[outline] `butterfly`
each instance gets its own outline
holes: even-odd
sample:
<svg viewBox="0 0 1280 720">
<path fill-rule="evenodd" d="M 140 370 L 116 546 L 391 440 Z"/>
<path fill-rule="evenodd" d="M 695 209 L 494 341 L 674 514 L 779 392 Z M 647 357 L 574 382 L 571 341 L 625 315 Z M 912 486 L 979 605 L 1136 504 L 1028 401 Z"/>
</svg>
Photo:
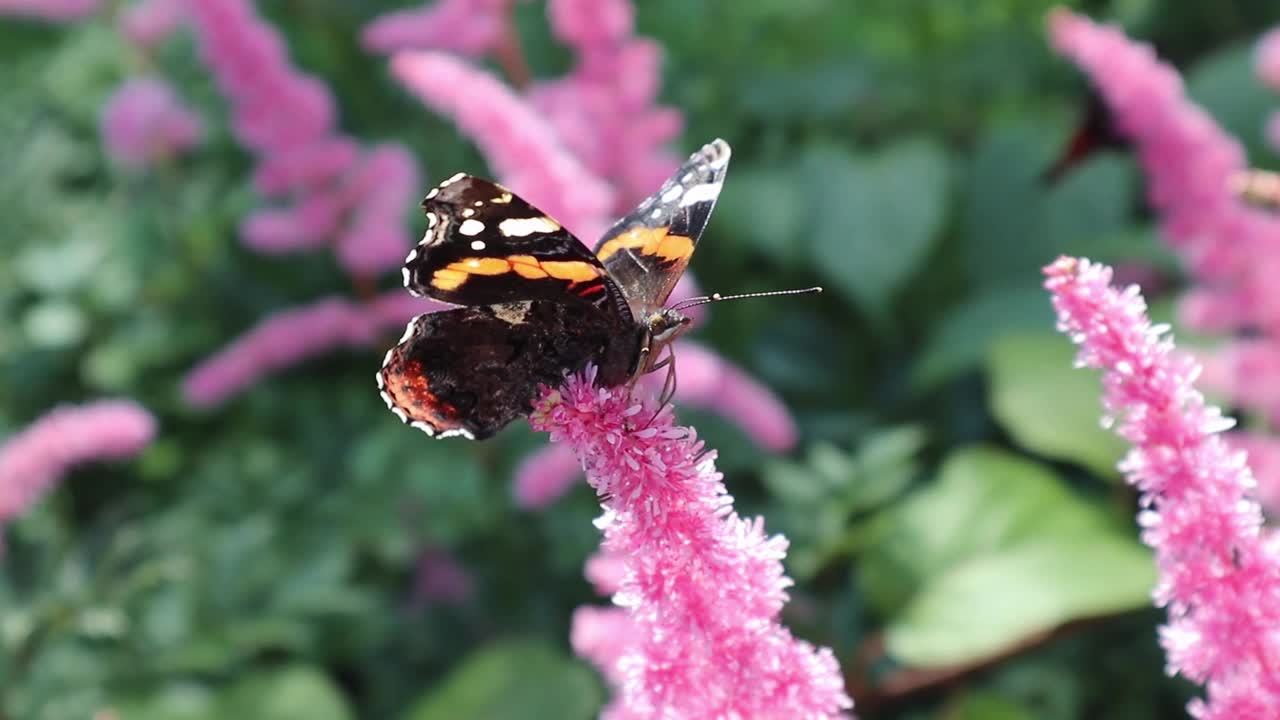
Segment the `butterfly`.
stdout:
<svg viewBox="0 0 1280 720">
<path fill-rule="evenodd" d="M 691 324 L 679 306 L 666 307 L 667 299 L 687 267 L 719 196 L 731 153 L 728 144 L 718 138 L 690 156 L 668 181 L 606 232 L 593 251 L 556 221 L 501 185 L 460 173 L 430 191 L 422 203 L 429 229 L 409 254 L 402 270 L 408 292 L 462 307 L 420 315 L 410 322 L 400 342 L 389 351 L 376 378 L 383 398 L 396 416 L 434 437 L 487 438 L 529 410 L 540 385 L 559 386 L 565 375 L 595 364 L 599 386 L 619 386 L 672 363 L 670 353 L 661 361 L 662 351 Z"/>
</svg>

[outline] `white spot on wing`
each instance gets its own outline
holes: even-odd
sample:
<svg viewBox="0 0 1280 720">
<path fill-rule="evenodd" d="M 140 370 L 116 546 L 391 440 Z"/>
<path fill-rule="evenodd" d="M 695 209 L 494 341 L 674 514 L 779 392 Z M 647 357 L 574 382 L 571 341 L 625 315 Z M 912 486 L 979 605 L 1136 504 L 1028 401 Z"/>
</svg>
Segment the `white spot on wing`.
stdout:
<svg viewBox="0 0 1280 720">
<path fill-rule="evenodd" d="M 434 228 L 438 222 L 438 216 L 433 212 L 427 212 L 426 216 L 429 228 Z"/>
<path fill-rule="evenodd" d="M 464 439 L 475 440 L 474 435 L 468 430 L 461 428 L 457 428 L 440 433 L 436 437 L 443 439 L 443 438 L 459 436 L 466 438 Z"/>
<path fill-rule="evenodd" d="M 656 219 L 660 217 L 663 213 L 663 208 L 655 208 L 650 214 L 652 218 Z"/>
<path fill-rule="evenodd" d="M 408 324 L 398 343 L 403 343 L 407 342 L 412 337 L 416 324 L 416 319 Z M 388 354 L 388 361 L 390 357 L 390 351 Z"/>
<path fill-rule="evenodd" d="M 506 237 L 523 237 L 535 232 L 548 233 L 558 231 L 561 226 L 553 220 L 545 216 L 538 216 L 527 218 L 509 218 L 499 223 L 499 231 Z"/>
<path fill-rule="evenodd" d="M 661 194 L 661 201 L 665 203 L 670 203 L 676 200 L 683 192 L 683 187 L 678 184 L 673 184 Z"/>
<path fill-rule="evenodd" d="M 415 421 L 410 424 L 413 427 L 420 430 L 430 436 L 435 436 L 436 430 L 427 423 L 420 421 Z"/>
<path fill-rule="evenodd" d="M 441 183 L 437 188 L 442 188 L 460 180 L 465 177 L 466 173 L 459 172 L 449 178 Z"/>
<path fill-rule="evenodd" d="M 403 286 L 408 287 L 410 283 L 410 270 L 406 267 L 402 269 L 402 282 Z"/>
<path fill-rule="evenodd" d="M 424 200 L 431 200 L 439 194 L 439 186 L 431 189 L 425 197 Z"/>
<path fill-rule="evenodd" d="M 475 210 L 471 208 L 464 208 L 460 213 L 462 217 L 466 218 L 471 217 L 475 214 Z"/>
<path fill-rule="evenodd" d="M 405 259 L 405 264 L 411 263 L 415 260 L 417 256 L 417 252 L 416 248 L 410 250 Z"/>
<path fill-rule="evenodd" d="M 481 251 L 485 249 L 486 245 L 483 240 L 473 240 L 470 245 L 471 249 L 477 251 Z"/>
<path fill-rule="evenodd" d="M 690 188 L 680 203 L 681 207 L 686 207 L 701 202 L 713 202 L 717 198 L 721 188 L 721 183 L 709 183 Z"/>
<path fill-rule="evenodd" d="M 485 225 L 483 222 L 473 219 L 466 219 L 459 227 L 459 232 L 464 235 L 473 236 L 485 230 Z"/>
<path fill-rule="evenodd" d="M 381 371 L 375 373 L 375 377 L 377 385 L 380 391 L 384 388 L 385 383 Z"/>
</svg>

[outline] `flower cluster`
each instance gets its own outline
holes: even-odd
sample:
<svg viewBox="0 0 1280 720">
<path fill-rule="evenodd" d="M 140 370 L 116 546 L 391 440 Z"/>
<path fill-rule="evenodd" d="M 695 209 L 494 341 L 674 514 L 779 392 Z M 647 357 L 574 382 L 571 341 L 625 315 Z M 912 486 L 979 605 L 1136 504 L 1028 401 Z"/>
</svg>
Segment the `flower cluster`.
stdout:
<svg viewBox="0 0 1280 720">
<path fill-rule="evenodd" d="M 1262 534 L 1260 506 L 1246 497 L 1253 480 L 1243 452 L 1233 451 L 1218 433 L 1234 425 L 1214 407 L 1207 405 L 1192 384 L 1200 369 L 1191 357 L 1176 354 L 1172 341 L 1161 336 L 1168 328 L 1151 325 L 1136 285 L 1122 291 L 1110 287 L 1111 268 L 1072 258 L 1062 258 L 1045 269 L 1061 330 L 1080 346 L 1078 363 L 1103 370 L 1105 412 L 1120 421 L 1117 432 L 1134 446 L 1121 466 L 1129 481 L 1142 495 L 1138 518 L 1144 542 L 1154 548 L 1161 579 L 1154 593 L 1157 604 L 1168 608 L 1169 622 L 1160 632 L 1171 670 L 1207 687 L 1207 699 L 1193 701 L 1188 710 L 1200 720 L 1218 720 L 1273 717 L 1280 700 L 1280 590 L 1280 544 Z"/>
<path fill-rule="evenodd" d="M 623 388 L 597 389 L 591 370 L 568 379 L 561 389 L 546 389 L 530 419 L 535 429 L 550 433 L 552 441 L 569 446 L 585 468 L 589 484 L 605 499 L 606 514 L 596 522 L 604 532 L 604 552 L 623 567 L 604 568 L 597 582 L 616 586 L 614 601 L 623 611 L 583 610 L 575 618 L 574 643 L 616 686 L 617 696 L 604 713 L 605 718 L 676 717 L 761 717 L 834 718 L 852 706 L 834 655 L 793 637 L 777 620 L 791 582 L 782 572 L 787 540 L 765 535 L 762 521 L 739 518 L 714 465 L 715 453 L 706 449 L 691 428 L 676 427 L 668 410 L 653 416 Z"/>
<path fill-rule="evenodd" d="M 100 401 L 95 403 L 54 409 L 0 445 L 0 526 L 21 514 L 53 487 L 72 466 L 95 460 L 124 458 L 136 454 L 150 443 L 156 431 L 155 419 L 144 409 L 131 401 Z"/>
<path fill-rule="evenodd" d="M 409 49 L 433 49 L 451 52 L 466 56 L 482 56 L 497 49 L 507 27 L 509 6 L 512 0 L 441 0 L 433 4 L 419 8 L 389 12 L 368 25 L 362 34 L 362 43 L 369 50 L 386 53 Z"/>
<path fill-rule="evenodd" d="M 1258 371 L 1280 366 L 1280 295 L 1274 291 L 1274 279 L 1280 271 L 1280 257 L 1272 250 L 1276 238 L 1280 238 L 1280 216 L 1251 206 L 1238 196 L 1238 182 L 1248 167 L 1243 147 L 1186 97 L 1180 77 L 1173 68 L 1159 61 L 1150 47 L 1129 40 L 1120 30 L 1098 24 L 1060 8 L 1050 16 L 1050 32 L 1054 46 L 1089 74 L 1112 113 L 1118 129 L 1133 142 L 1148 181 L 1148 198 L 1160 217 L 1165 240 L 1179 254 L 1198 283 L 1182 300 L 1179 317 L 1187 326 L 1209 333 L 1249 333 L 1253 339 L 1229 341 L 1218 353 L 1204 357 L 1206 387 L 1227 393 L 1234 404 L 1280 419 L 1280 393 L 1271 374 Z M 1264 77 L 1273 77 L 1276 40 L 1265 40 L 1258 53 L 1259 68 Z M 1263 488 L 1280 487 L 1280 476 L 1259 476 Z M 1274 498 L 1278 492 L 1266 489 L 1262 494 Z M 1249 440 L 1256 449 L 1259 438 Z"/>
<path fill-rule="evenodd" d="M 107 152 L 121 167 L 140 168 L 174 156 L 198 142 L 203 133 L 201 121 L 196 114 L 184 107 L 171 87 L 162 80 L 152 77 L 135 77 L 121 85 L 103 107 L 100 123 L 103 142 Z"/>
<path fill-rule="evenodd" d="M 246 244 L 263 252 L 281 252 L 332 244 L 340 261 L 351 273 L 372 273 L 398 267 L 410 243 L 403 221 L 419 190 L 417 163 L 404 148 L 392 144 L 363 151 L 355 141 L 336 132 L 337 110 L 331 92 L 320 80 L 299 72 L 289 64 L 284 44 L 278 33 L 263 21 L 246 0 L 193 3 L 189 9 L 203 58 L 232 107 L 232 128 L 242 143 L 260 156 L 253 178 L 259 191 L 269 197 L 289 197 L 294 202 L 286 207 L 259 210 L 244 221 L 241 233 Z"/>
</svg>

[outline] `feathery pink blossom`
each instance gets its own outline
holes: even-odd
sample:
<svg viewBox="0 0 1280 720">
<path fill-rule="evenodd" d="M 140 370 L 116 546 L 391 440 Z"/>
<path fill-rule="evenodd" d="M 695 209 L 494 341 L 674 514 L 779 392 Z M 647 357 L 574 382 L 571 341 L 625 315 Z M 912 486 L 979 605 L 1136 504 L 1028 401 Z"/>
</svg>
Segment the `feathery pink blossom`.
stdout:
<svg viewBox="0 0 1280 720">
<path fill-rule="evenodd" d="M 1111 268 L 1065 256 L 1044 269 L 1061 330 L 1080 346 L 1078 364 L 1103 370 L 1103 402 L 1108 416 L 1119 420 L 1118 434 L 1134 445 L 1120 467 L 1142 496 L 1138 519 L 1143 541 L 1154 549 L 1161 579 L 1154 593 L 1155 604 L 1168 608 L 1168 624 L 1159 632 L 1170 670 L 1206 687 L 1206 699 L 1192 701 L 1188 708 L 1192 717 L 1209 720 L 1274 717 L 1280 705 L 1280 545 L 1263 541 L 1260 507 L 1246 496 L 1254 483 L 1243 453 L 1232 451 L 1219 433 L 1234 425 L 1216 407 L 1208 406 L 1192 384 L 1200 369 L 1189 356 L 1177 354 L 1163 327 L 1153 327 L 1146 315 L 1146 307 L 1136 285 L 1121 291 L 1111 287 Z"/>
<path fill-rule="evenodd" d="M 122 34 L 136 45 L 145 48 L 154 47 L 172 34 L 185 20 L 185 7 L 187 0 L 138 0 L 121 12 L 118 21 L 118 26 Z"/>
<path fill-rule="evenodd" d="M 63 22 L 77 20 L 94 14 L 101 4 L 101 0 L 0 0 L 0 15 L 16 15 L 56 22 Z"/>
<path fill-rule="evenodd" d="M 675 348 L 676 365 L 679 380 L 675 399 L 680 405 L 712 411 L 740 427 L 757 445 L 772 451 L 785 451 L 795 446 L 798 434 L 794 421 L 784 405 L 773 393 L 742 370 L 707 348 L 686 338 L 677 341 Z M 529 509 L 545 508 L 567 492 L 582 475 L 582 468 L 570 451 L 562 445 L 552 444 L 533 453 L 516 468 L 512 491 L 518 504 Z M 656 395 L 665 379 L 665 373 L 659 372 L 643 377 L 640 386 Z"/>
<path fill-rule="evenodd" d="M 604 550 L 623 559 L 627 569 L 613 602 L 627 610 L 635 631 L 635 642 L 620 650 L 614 669 L 620 680 L 617 697 L 603 715 L 608 718 L 669 717 L 743 717 L 831 718 L 851 707 L 834 654 L 794 638 L 777 620 L 791 582 L 783 573 L 786 539 L 765 536 L 762 519 L 744 520 L 732 512 L 732 501 L 714 467 L 714 452 L 707 452 L 691 428 L 676 427 L 668 411 L 650 421 L 643 406 L 631 400 L 626 388 L 597 388 L 592 371 L 569 378 L 561 389 L 545 391 L 530 418 L 535 429 L 550 433 L 552 441 L 570 445 L 586 468 L 588 481 L 606 499 L 606 512 L 597 524 L 604 530 Z M 586 626 L 579 620 L 574 629 L 586 636 Z M 577 636 L 580 648 L 592 644 Z"/>
<path fill-rule="evenodd" d="M 151 414 L 134 402 L 122 400 L 105 400 L 78 406 L 64 406 L 52 410 L 26 428 L 8 438 L 0 447 L 0 525 L 20 515 L 54 486 L 63 475 L 75 465 L 96 460 L 125 458 L 136 454 L 148 445 L 155 435 L 156 423 Z"/>
<path fill-rule="evenodd" d="M 563 145 L 557 133 L 536 110 L 495 77 L 455 57 L 432 51 L 404 51 L 393 56 L 391 70 L 400 82 L 430 108 L 455 120 L 461 130 L 478 145 L 501 182 L 582 238 L 599 238 L 612 220 L 613 194 L 611 188 L 586 169 Z"/>
<path fill-rule="evenodd" d="M 366 26 L 361 35 L 361 41 L 365 48 L 377 52 L 389 53 L 403 50 L 428 49 L 452 52 L 467 56 L 479 57 L 495 49 L 503 37 L 510 0 L 438 0 L 420 8 L 393 11 L 380 16 Z"/>
<path fill-rule="evenodd" d="M 100 121 L 100 131 L 106 151 L 122 167 L 139 168 L 176 155 L 198 142 L 202 135 L 202 125 L 198 116 L 184 106 L 170 86 L 162 80 L 152 77 L 135 77 L 124 82 L 112 95 L 103 108 Z"/>
</svg>

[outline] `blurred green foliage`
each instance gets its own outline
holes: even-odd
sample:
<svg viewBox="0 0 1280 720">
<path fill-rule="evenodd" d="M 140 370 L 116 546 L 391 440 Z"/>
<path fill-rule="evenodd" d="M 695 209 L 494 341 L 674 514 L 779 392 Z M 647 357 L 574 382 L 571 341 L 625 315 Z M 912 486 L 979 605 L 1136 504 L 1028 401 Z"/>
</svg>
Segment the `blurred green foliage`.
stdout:
<svg viewBox="0 0 1280 720">
<path fill-rule="evenodd" d="M 1083 113 L 1086 83 L 1047 50 L 1041 27 L 1048 0 L 757 0 L 645 0 L 638 9 L 639 30 L 667 48 L 665 100 L 688 114 L 687 147 L 719 135 L 735 145 L 734 169 L 694 268 L 704 288 L 735 292 L 823 283 L 832 291 L 818 298 L 717 306 L 701 338 L 754 373 L 787 400 L 804 432 L 794 456 L 767 458 L 724 420 L 687 413 L 715 448 L 738 504 L 792 539 L 788 570 L 799 581 L 785 619 L 801 635 L 837 650 L 864 718 L 1154 718 L 1176 716 L 1191 690 L 1164 677 L 1148 596 L 1153 570 L 1132 526 L 1133 497 L 1115 482 L 1119 444 L 1098 426 L 1097 379 L 1071 369 L 1068 343 L 1055 335 L 1037 269 L 1062 251 L 1151 268 L 1177 283 L 1177 267 L 1157 241 L 1134 160 L 1122 151 L 1093 156 L 1054 184 L 1043 178 Z M 195 412 L 177 394 L 184 371 L 271 311 L 350 288 L 328 255 L 257 257 L 237 244 L 236 222 L 256 201 L 247 176 L 251 161 L 227 133 L 225 109 L 187 38 L 168 44 L 154 60 L 138 55 L 102 20 L 55 28 L 0 19 L 0 436 L 58 403 L 118 394 L 137 398 L 161 417 L 161 438 L 135 462 L 78 471 L 28 516 L 8 527 L 0 575 L 0 717 L 61 720 L 112 708 L 121 718 L 589 718 L 604 699 L 603 685 L 566 647 L 571 609 L 594 598 L 580 567 L 597 542 L 595 501 L 584 486 L 543 513 L 517 510 L 507 487 L 516 461 L 544 441 L 519 427 L 488 443 L 429 442 L 385 411 L 369 380 L 382 351 L 341 353 L 277 374 L 215 411 Z M 436 180 L 461 169 L 485 174 L 481 156 L 452 128 L 411 101 L 355 43 L 358 27 L 396 2 L 275 1 L 260 4 L 287 36 L 295 63 L 332 83 L 348 133 L 408 143 Z M 1280 16 L 1267 0 L 1191 4 L 1167 0 L 1090 0 L 1077 6 L 1152 40 L 1187 73 L 1190 92 L 1248 146 L 1257 165 L 1275 166 L 1260 140 L 1261 121 L 1278 100 L 1259 89 L 1249 67 L 1249 43 Z M 153 61 L 206 116 L 212 137 L 195 155 L 141 175 L 114 171 L 97 142 L 97 112 L 112 88 Z M 415 560 L 424 547 L 448 547 L 474 575 L 474 593 L 463 605 L 413 603 Z M 568 66 L 535 1 L 517 6 L 521 35 L 536 75 L 553 75 Z M 922 668 L 941 670 L 939 682 L 895 684 Z"/>
</svg>

